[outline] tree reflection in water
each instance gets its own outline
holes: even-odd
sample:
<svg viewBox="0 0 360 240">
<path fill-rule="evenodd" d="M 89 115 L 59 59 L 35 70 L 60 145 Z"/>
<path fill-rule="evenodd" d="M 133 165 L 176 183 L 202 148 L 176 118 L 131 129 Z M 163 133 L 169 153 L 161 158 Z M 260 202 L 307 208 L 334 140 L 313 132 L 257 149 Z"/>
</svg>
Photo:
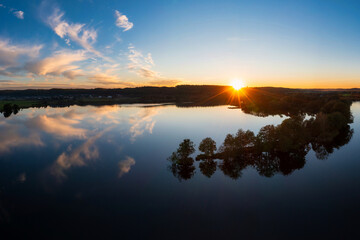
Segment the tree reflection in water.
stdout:
<svg viewBox="0 0 360 240">
<path fill-rule="evenodd" d="M 189 156 L 195 152 L 195 146 L 193 142 L 189 139 L 184 139 L 182 143 L 180 143 L 179 147 L 176 152 L 171 153 L 173 154 L 167 159 L 172 163 L 169 167 L 170 170 L 176 178 L 177 177 L 180 181 L 182 180 L 186 180 L 191 178 L 195 173 L 194 160 Z"/>
<path fill-rule="evenodd" d="M 13 114 L 15 115 L 20 111 L 20 107 L 16 104 L 14 104 L 6 103 L 0 111 L 4 116 L 6 118 L 10 117 L 12 113 Z"/>
<path fill-rule="evenodd" d="M 318 159 L 326 159 L 333 151 L 348 143 L 352 137 L 353 131 L 348 124 L 352 122 L 352 115 L 345 116 L 339 112 L 322 112 L 306 120 L 304 115 L 300 115 L 292 116 L 276 126 L 272 125 L 262 127 L 256 136 L 252 131 L 245 131 L 241 129 L 235 134 L 228 134 L 216 153 L 216 142 L 210 138 L 203 139 L 199 146 L 199 151 L 203 152 L 197 156 L 195 160 L 200 161 L 199 166 L 201 173 L 209 178 L 219 169 L 227 176 L 233 179 L 237 179 L 242 176 L 242 171 L 248 167 L 253 167 L 262 176 L 271 177 L 278 173 L 285 175 L 291 174 L 294 170 L 303 168 L 305 164 L 305 158 L 310 149 L 314 151 Z M 191 178 L 195 173 L 195 169 L 194 162 L 190 155 L 195 152 L 194 145 L 189 139 L 185 139 L 179 146 L 176 152 L 173 153 L 169 159 L 172 163 L 170 167 L 173 174 L 180 180 L 186 180 Z"/>
</svg>

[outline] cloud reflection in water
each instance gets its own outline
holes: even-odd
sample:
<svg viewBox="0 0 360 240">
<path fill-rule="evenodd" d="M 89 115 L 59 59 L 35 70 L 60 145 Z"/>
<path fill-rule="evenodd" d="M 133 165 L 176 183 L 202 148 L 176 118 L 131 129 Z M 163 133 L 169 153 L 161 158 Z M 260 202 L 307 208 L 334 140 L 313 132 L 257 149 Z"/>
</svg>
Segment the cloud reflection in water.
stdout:
<svg viewBox="0 0 360 240">
<path fill-rule="evenodd" d="M 92 161 L 101 158 L 99 148 L 97 141 L 101 138 L 105 138 L 114 145 L 118 152 L 122 147 L 120 142 L 113 140 L 115 136 L 127 137 L 128 141 L 132 143 L 146 132 L 152 134 L 155 123 L 153 119 L 158 113 L 158 109 L 153 107 L 124 107 L 117 105 L 96 107 L 92 106 L 82 107 L 76 106 L 68 108 L 58 108 L 30 109 L 24 110 L 15 117 L 6 119 L 0 117 L 0 130 L 3 134 L 0 135 L 0 154 L 9 153 L 16 147 L 32 146 L 47 147 L 54 148 L 54 150 L 63 149 L 57 156 L 54 162 L 50 165 L 49 172 L 59 180 L 66 178 L 66 171 L 71 168 L 87 166 Z M 118 163 L 119 169 L 118 177 L 130 171 L 131 166 L 135 164 L 135 160 L 131 157 L 127 157 Z"/>
</svg>

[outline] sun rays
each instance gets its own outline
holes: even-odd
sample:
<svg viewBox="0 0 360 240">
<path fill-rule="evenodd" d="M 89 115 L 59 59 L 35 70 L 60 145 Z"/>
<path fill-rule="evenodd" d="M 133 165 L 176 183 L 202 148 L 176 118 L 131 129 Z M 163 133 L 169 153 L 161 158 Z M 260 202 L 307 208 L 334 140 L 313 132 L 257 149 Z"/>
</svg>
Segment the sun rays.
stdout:
<svg viewBox="0 0 360 240">
<path fill-rule="evenodd" d="M 239 79 L 234 79 L 232 80 L 230 85 L 237 91 L 245 87 L 245 82 L 243 80 Z"/>
</svg>

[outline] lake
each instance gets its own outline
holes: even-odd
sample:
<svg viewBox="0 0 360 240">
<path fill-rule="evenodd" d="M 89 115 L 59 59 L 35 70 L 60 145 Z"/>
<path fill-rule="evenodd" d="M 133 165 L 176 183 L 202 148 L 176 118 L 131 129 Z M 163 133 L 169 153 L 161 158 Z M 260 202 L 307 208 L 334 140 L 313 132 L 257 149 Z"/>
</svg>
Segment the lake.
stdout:
<svg viewBox="0 0 360 240">
<path fill-rule="evenodd" d="M 29 108 L 7 118 L 0 116 L 0 223 L 3 237 L 30 236 L 49 239 L 79 238 L 118 239 L 224 239 L 257 238 L 280 239 L 302 239 L 306 237 L 329 239 L 352 239 L 360 236 L 358 230 L 360 205 L 360 103 L 356 102 L 350 107 L 355 120 L 350 125 L 345 138 L 326 151 L 320 146 L 316 153 L 312 148 L 304 150 L 303 158 L 296 158 L 296 164 L 289 163 L 287 159 L 293 155 L 273 157 L 271 164 L 276 165 L 273 170 L 262 171 L 262 165 L 250 163 L 243 166 L 223 164 L 222 160 L 204 161 L 195 159 L 199 152 L 198 147 L 203 138 L 210 137 L 215 141 L 219 150 L 227 134 L 234 134 L 240 129 L 252 131 L 256 135 L 265 125 L 278 125 L 290 117 L 274 116 L 261 117 L 248 114 L 228 106 L 204 107 L 178 107 L 174 105 L 148 105 L 74 106 L 63 108 Z M 177 170 L 171 167 L 170 157 L 184 139 L 190 139 L 195 145 L 196 152 L 189 156 L 194 160 L 190 168 Z"/>
</svg>

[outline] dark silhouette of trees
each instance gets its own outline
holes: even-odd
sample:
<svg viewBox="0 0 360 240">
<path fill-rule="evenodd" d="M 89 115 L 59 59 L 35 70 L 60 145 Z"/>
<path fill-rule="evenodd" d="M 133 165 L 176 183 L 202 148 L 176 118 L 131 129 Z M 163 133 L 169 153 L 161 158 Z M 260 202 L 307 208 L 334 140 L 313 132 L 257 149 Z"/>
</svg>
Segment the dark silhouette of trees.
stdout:
<svg viewBox="0 0 360 240">
<path fill-rule="evenodd" d="M 203 139 L 199 145 L 199 150 L 205 154 L 207 156 L 213 156 L 216 150 L 217 150 L 216 143 L 214 140 L 209 137 Z"/>
<path fill-rule="evenodd" d="M 172 163 L 169 167 L 170 171 L 174 174 L 173 175 L 179 179 L 179 181 L 184 180 L 190 179 L 195 173 L 194 160 L 189 156 L 195 152 L 195 146 L 193 142 L 189 139 L 184 139 L 182 143 L 180 143 L 178 148 L 176 152 L 173 152 L 171 156 L 167 159 Z"/>
<path fill-rule="evenodd" d="M 209 178 L 216 172 L 217 167 L 217 163 L 212 159 L 205 159 L 199 163 L 199 167 L 202 174 Z"/>
<path fill-rule="evenodd" d="M 203 139 L 199 145 L 199 151 L 203 152 L 203 154 L 199 154 L 196 158 L 197 161 L 201 161 L 199 164 L 200 172 L 201 170 L 202 174 L 210 178 L 215 172 L 217 168 L 217 163 L 213 160 L 215 153 L 216 149 L 217 151 L 216 143 L 212 138 L 208 137 Z"/>
<path fill-rule="evenodd" d="M 4 104 L 2 110 L 0 112 L 3 113 L 4 117 L 6 118 L 10 116 L 12 115 L 10 114 L 14 114 L 15 115 L 19 112 L 20 108 L 17 104 L 13 104 L 8 103 Z"/>
<path fill-rule="evenodd" d="M 285 175 L 289 175 L 294 171 L 303 168 L 305 164 L 305 158 L 310 149 L 314 151 L 318 159 L 326 159 L 333 151 L 348 143 L 352 137 L 353 131 L 348 124 L 353 121 L 349 105 L 335 99 L 324 105 L 321 112 L 305 120 L 305 113 L 294 115 L 287 119 L 277 126 L 271 125 L 264 126 L 256 136 L 252 131 L 245 131 L 240 128 L 236 134 L 227 134 L 222 144 L 216 153 L 216 142 L 210 138 L 206 138 L 201 141 L 199 148 L 202 153 L 197 156 L 195 160 L 200 161 L 199 166 L 201 173 L 207 177 L 211 177 L 216 171 L 217 167 L 227 176 L 233 179 L 239 179 L 242 175 L 242 171 L 248 167 L 252 167 L 256 169 L 260 175 L 267 177 L 271 177 L 279 173 Z M 188 162 L 192 167 L 191 173 L 186 175 L 187 179 L 193 176 L 195 169 L 191 160 L 186 160 L 190 154 L 194 152 L 193 144 L 189 139 L 185 139 L 179 146 L 178 151 L 171 156 L 172 162 Z M 300 103 L 292 99 L 295 105 Z M 174 175 L 179 176 L 178 170 Z"/>
<path fill-rule="evenodd" d="M 104 89 L 100 88 L 92 89 L 55 89 L 43 90 L 39 89 L 17 90 L 0 90 L 0 98 L 10 102 L 15 99 L 18 100 L 23 100 L 20 106 L 21 108 L 53 106 L 54 107 L 76 105 L 99 105 L 129 103 L 167 103 L 172 102 L 182 107 L 228 105 L 232 105 L 241 108 L 244 112 L 260 116 L 275 115 L 279 114 L 291 116 L 303 113 L 315 114 L 321 111 L 326 112 L 341 111 L 345 116 L 345 106 L 351 103 L 350 101 L 359 100 L 360 89 L 336 91 L 312 90 L 266 87 L 245 88 L 240 91 L 235 91 L 231 86 L 205 85 L 179 85 L 175 87 L 143 87 L 116 89 Z"/>
</svg>

